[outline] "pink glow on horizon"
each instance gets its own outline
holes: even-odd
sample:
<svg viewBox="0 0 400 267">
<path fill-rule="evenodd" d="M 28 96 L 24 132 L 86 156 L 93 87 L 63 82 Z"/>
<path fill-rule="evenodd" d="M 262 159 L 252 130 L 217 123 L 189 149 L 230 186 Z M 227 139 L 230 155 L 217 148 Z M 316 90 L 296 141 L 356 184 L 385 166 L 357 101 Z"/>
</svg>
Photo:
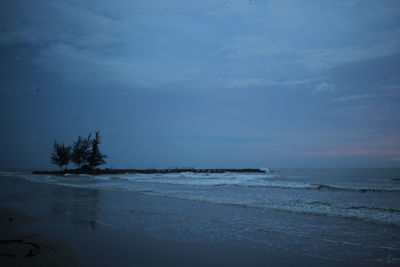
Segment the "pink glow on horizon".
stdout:
<svg viewBox="0 0 400 267">
<path fill-rule="evenodd" d="M 319 155 L 326 156 L 345 155 L 385 155 L 396 156 L 400 155 L 400 151 L 392 150 L 383 150 L 363 149 L 344 149 L 342 150 L 333 150 L 317 151 L 313 151 L 303 152 L 300 154 L 309 155 Z M 395 161 L 399 160 L 400 162 L 400 158 L 394 158 Z"/>
<path fill-rule="evenodd" d="M 393 158 L 392 161 L 400 162 L 400 158 Z"/>
</svg>

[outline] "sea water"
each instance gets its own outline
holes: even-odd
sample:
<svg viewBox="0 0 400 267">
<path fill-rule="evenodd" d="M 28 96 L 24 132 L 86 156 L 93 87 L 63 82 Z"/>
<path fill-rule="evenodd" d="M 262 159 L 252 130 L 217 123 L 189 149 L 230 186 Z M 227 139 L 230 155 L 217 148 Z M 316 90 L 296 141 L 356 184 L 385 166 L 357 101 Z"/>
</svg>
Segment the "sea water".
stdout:
<svg viewBox="0 0 400 267">
<path fill-rule="evenodd" d="M 308 256 L 352 264 L 400 264 L 400 169 L 286 169 L 268 170 L 264 173 L 194 173 L 150 174 L 86 175 L 35 175 L 24 172 L 4 172 L 0 175 L 21 177 L 29 181 L 61 186 L 57 195 L 64 195 L 63 199 L 66 203 L 59 209 L 78 220 L 100 223 L 115 228 L 128 228 L 135 225 L 157 238 L 217 242 L 232 242 L 260 248 L 276 248 Z M 74 209 L 68 209 L 68 201 L 74 205 Z M 83 194 L 87 199 L 83 202 L 79 194 Z M 101 212 L 94 211 L 101 205 Z"/>
</svg>

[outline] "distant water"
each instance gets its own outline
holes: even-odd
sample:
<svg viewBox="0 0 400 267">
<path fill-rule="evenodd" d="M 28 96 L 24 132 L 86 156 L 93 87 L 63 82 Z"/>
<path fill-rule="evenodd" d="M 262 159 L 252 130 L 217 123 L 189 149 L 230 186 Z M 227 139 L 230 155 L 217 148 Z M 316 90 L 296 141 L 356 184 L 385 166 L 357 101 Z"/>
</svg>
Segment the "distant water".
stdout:
<svg viewBox="0 0 400 267">
<path fill-rule="evenodd" d="M 145 214 L 149 217 L 160 216 L 164 219 L 146 221 L 147 231 L 159 237 L 167 234 L 164 228 L 173 227 L 176 235 L 184 239 L 214 240 L 233 240 L 249 242 L 257 246 L 270 246 L 314 257 L 338 260 L 348 263 L 377 264 L 400 264 L 400 169 L 282 169 L 260 173 L 192 173 L 160 174 L 86 175 L 34 175 L 22 172 L 2 172 L 0 175 L 22 177 L 29 181 L 70 187 L 130 192 L 170 199 L 168 203 L 178 203 L 161 210 L 157 205 L 150 206 L 145 204 L 131 203 L 129 208 L 130 214 Z M 114 207 L 113 216 L 104 216 L 103 222 L 116 227 L 126 224 L 123 208 Z M 197 211 L 206 215 L 202 216 L 203 224 L 196 221 L 200 215 L 196 215 L 197 212 L 186 207 L 199 206 Z M 174 222 L 169 221 L 171 213 L 175 216 Z M 137 221 L 140 216 L 131 218 Z M 216 212 L 225 216 L 214 215 Z M 114 214 L 121 214 L 119 219 Z M 193 204 L 184 205 L 188 201 Z M 182 219 L 176 221 L 177 216 Z"/>
</svg>

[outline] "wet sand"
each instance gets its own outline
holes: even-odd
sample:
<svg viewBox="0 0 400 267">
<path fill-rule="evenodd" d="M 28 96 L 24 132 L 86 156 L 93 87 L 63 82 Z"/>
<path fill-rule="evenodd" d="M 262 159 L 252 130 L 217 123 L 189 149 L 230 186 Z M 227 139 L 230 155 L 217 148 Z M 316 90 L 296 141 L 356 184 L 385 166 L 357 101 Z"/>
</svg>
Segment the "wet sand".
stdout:
<svg viewBox="0 0 400 267">
<path fill-rule="evenodd" d="M 78 266 L 77 262 L 70 248 L 63 242 L 55 239 L 50 239 L 40 236 L 41 235 L 22 231 L 19 228 L 24 225 L 36 222 L 36 223 L 40 223 L 40 219 L 31 217 L 23 213 L 13 210 L 1 208 L 0 211 L 0 266 Z"/>
</svg>

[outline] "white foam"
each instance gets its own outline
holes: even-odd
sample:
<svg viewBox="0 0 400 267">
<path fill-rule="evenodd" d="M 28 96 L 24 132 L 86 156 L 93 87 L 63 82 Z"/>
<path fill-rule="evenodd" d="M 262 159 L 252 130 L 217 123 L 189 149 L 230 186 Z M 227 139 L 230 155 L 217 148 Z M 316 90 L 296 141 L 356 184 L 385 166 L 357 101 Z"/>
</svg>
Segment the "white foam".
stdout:
<svg viewBox="0 0 400 267">
<path fill-rule="evenodd" d="M 351 218 L 396 225 L 400 226 L 400 212 L 390 206 L 386 209 L 375 205 L 373 200 L 369 201 L 360 200 L 359 204 L 346 205 L 341 201 L 331 199 L 327 197 L 302 201 L 296 201 L 291 195 L 300 194 L 307 197 L 311 194 L 318 196 L 330 196 L 343 193 L 357 201 L 363 192 L 361 185 L 348 187 L 343 185 L 339 186 L 314 184 L 298 180 L 289 180 L 274 174 L 222 173 L 210 174 L 190 173 L 162 174 L 134 174 L 100 175 L 95 176 L 85 175 L 76 176 L 38 175 L 14 173 L 31 181 L 75 187 L 130 191 L 193 200 L 205 201 L 229 205 L 240 205 L 252 208 L 263 208 L 300 213 Z M 260 188 L 259 190 L 255 189 L 210 189 L 209 186 L 232 186 L 239 187 Z M 270 188 L 275 195 L 268 197 L 265 192 L 269 192 L 264 188 Z M 379 197 L 380 191 L 373 189 L 372 193 Z M 253 196 L 251 192 L 258 192 L 259 196 Z M 186 187 L 172 187 L 168 185 L 188 186 Z M 313 192 L 306 192 L 302 189 L 311 190 Z M 392 192 L 382 191 L 387 195 Z M 384 190 L 393 190 L 393 188 L 387 188 Z M 293 189 L 297 191 L 290 191 L 286 189 Z M 218 194 L 222 191 L 225 195 Z M 200 186 L 193 190 L 195 186 Z"/>
</svg>

